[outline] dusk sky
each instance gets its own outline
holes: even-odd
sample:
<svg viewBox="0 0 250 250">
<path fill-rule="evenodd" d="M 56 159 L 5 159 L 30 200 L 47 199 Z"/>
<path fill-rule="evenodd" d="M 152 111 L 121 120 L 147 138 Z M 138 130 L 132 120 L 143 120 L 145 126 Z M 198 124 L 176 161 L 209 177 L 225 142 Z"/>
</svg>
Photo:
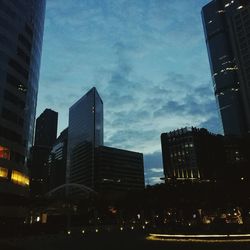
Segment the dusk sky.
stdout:
<svg viewBox="0 0 250 250">
<path fill-rule="evenodd" d="M 104 103 L 104 137 L 105 145 L 144 153 L 145 172 L 146 184 L 160 182 L 159 177 L 163 177 L 161 153 L 160 133 L 187 126 L 193 126 L 204 127 L 215 133 L 221 132 L 212 86 L 209 66 L 200 13 L 203 6 L 210 1 L 206 0 L 65 0 L 47 0 L 47 6 L 44 37 L 42 61 L 40 76 L 37 116 L 47 107 L 59 112 L 59 125 L 58 134 L 68 125 L 68 108 L 95 85 Z"/>
</svg>

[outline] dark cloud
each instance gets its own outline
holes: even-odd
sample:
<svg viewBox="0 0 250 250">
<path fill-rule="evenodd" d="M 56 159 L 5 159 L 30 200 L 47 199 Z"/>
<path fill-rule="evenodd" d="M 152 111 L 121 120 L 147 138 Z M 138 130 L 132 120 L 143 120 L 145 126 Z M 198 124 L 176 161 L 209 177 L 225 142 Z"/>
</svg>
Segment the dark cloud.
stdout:
<svg viewBox="0 0 250 250">
<path fill-rule="evenodd" d="M 140 150 L 138 146 L 139 145 L 146 142 L 151 140 L 157 133 L 157 131 L 155 130 L 143 130 L 139 128 L 141 127 L 130 129 L 126 128 L 127 121 L 124 121 L 123 125 L 124 129 L 122 130 L 117 130 L 106 140 L 106 144 L 110 146 L 118 146 L 122 145 L 122 147 L 126 148 L 137 148 L 139 152 L 139 150 Z"/>
</svg>

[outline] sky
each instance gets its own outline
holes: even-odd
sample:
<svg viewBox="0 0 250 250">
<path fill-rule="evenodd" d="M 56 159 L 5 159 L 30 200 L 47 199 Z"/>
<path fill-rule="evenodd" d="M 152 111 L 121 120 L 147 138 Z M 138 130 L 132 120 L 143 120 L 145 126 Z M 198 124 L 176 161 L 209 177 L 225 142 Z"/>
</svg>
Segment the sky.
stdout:
<svg viewBox="0 0 250 250">
<path fill-rule="evenodd" d="M 59 112 L 58 134 L 68 126 L 68 108 L 73 104 L 91 88 L 96 87 L 104 103 L 104 145 L 144 153 L 145 178 L 146 184 L 152 184 L 159 183 L 163 173 L 160 137 L 161 133 L 188 126 L 204 127 L 215 133 L 221 133 L 221 127 L 212 86 L 210 71 L 200 12 L 202 7 L 210 1 L 207 0 L 66 0 L 47 0 L 47 4 L 42 57 L 37 108 L 37 117 L 47 107 Z"/>
</svg>

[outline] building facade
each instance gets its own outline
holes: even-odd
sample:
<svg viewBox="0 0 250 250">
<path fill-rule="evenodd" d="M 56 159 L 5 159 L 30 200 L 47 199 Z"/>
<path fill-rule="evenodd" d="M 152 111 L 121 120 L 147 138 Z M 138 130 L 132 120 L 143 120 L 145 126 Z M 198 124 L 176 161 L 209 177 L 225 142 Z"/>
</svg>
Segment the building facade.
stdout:
<svg viewBox="0 0 250 250">
<path fill-rule="evenodd" d="M 28 153 L 33 141 L 33 137 L 37 97 L 39 75 L 45 12 L 45 0 L 36 1 L 34 0 L 0 0 L 0 111 L 1 109 L 0 119 L 0 193 L 5 194 L 21 196 L 27 196 L 29 192 L 29 179 L 27 165 L 27 161 Z"/>
<path fill-rule="evenodd" d="M 58 114 L 58 113 L 50 109 L 45 109 L 41 115 L 36 119 L 35 137 L 35 141 L 34 145 L 37 146 L 45 146 L 52 147 L 57 137 Z"/>
<path fill-rule="evenodd" d="M 224 163 L 223 144 L 221 140 L 222 136 L 211 134 L 205 129 L 201 129 L 192 127 L 190 128 L 185 128 L 166 133 L 161 134 L 162 153 L 165 179 L 188 180 L 186 179 L 195 180 L 201 180 L 214 179 L 216 175 L 216 172 Z"/>
<path fill-rule="evenodd" d="M 144 173 L 143 158 L 143 154 L 135 152 L 103 146 L 97 147 L 95 153 L 96 163 L 95 189 L 99 192 L 109 193 L 120 192 L 126 192 L 131 190 L 136 191 L 140 191 L 144 189 Z"/>
<path fill-rule="evenodd" d="M 49 173 L 49 190 L 51 190 L 57 187 L 66 183 L 66 174 L 67 154 L 68 134 L 68 128 L 64 130 L 63 130 L 60 135 L 56 140 L 54 144 L 50 153 L 48 161 Z"/>
<path fill-rule="evenodd" d="M 95 167 L 95 158 L 94 156 L 95 148 L 103 145 L 103 103 L 95 87 L 91 89 L 69 109 L 68 143 L 67 164 L 67 171 L 66 175 L 67 183 L 73 183 L 82 184 L 90 188 L 94 188 Z"/>
<path fill-rule="evenodd" d="M 30 165 L 31 187 L 31 192 L 32 196 L 38 196 L 48 192 L 49 186 L 49 170 L 48 159 L 54 143 L 56 139 L 57 133 L 58 113 L 50 109 L 46 109 L 36 120 L 35 139 L 35 145 L 31 148 L 30 159 Z"/>
<path fill-rule="evenodd" d="M 206 42 L 207 47 L 214 90 L 219 109 L 225 135 L 244 135 L 250 132 L 250 45 L 250 3 L 246 0 L 213 0 L 202 8 L 202 16 Z"/>
</svg>

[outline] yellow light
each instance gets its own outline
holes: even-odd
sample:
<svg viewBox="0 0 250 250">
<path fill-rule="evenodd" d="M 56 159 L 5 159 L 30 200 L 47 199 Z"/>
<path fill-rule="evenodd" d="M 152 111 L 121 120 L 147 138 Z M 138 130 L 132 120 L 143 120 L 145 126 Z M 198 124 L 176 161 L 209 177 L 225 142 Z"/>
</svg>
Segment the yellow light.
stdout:
<svg viewBox="0 0 250 250">
<path fill-rule="evenodd" d="M 225 243 L 242 242 L 250 242 L 250 239 L 241 239 L 243 238 L 235 239 L 227 239 L 229 238 L 222 239 L 218 239 L 194 238 L 183 238 L 179 239 L 173 238 L 159 238 L 151 235 L 146 238 L 147 240 L 160 241 L 174 242 L 183 243 L 187 242 L 200 243 Z"/>
<path fill-rule="evenodd" d="M 86 233 L 84 232 L 86 231 L 82 230 L 82 234 Z"/>
<path fill-rule="evenodd" d="M 0 178 L 7 178 L 8 176 L 8 169 L 1 167 L 0 168 Z"/>
<path fill-rule="evenodd" d="M 95 231 L 97 234 L 99 230 L 97 229 L 95 229 Z"/>
<path fill-rule="evenodd" d="M 120 230 L 123 231 L 123 227 L 120 227 Z"/>
<path fill-rule="evenodd" d="M 71 233 L 70 229 L 69 231 L 68 229 L 67 234 L 70 235 Z"/>
<path fill-rule="evenodd" d="M 213 234 L 201 235 L 197 234 L 193 235 L 189 234 L 156 234 L 150 234 L 150 236 L 157 237 L 174 238 L 193 238 L 234 238 L 238 237 L 243 238 L 249 238 L 250 241 L 250 234 Z"/>
<path fill-rule="evenodd" d="M 18 171 L 14 170 L 12 170 L 11 179 L 12 182 L 19 185 L 24 186 L 29 186 L 30 182 L 29 183 L 29 178 L 25 175 Z"/>
</svg>

